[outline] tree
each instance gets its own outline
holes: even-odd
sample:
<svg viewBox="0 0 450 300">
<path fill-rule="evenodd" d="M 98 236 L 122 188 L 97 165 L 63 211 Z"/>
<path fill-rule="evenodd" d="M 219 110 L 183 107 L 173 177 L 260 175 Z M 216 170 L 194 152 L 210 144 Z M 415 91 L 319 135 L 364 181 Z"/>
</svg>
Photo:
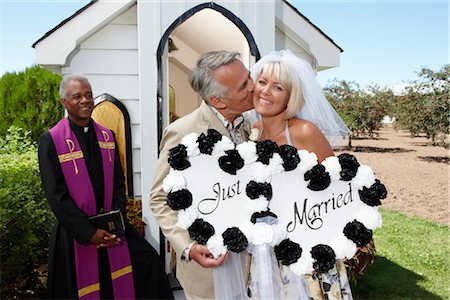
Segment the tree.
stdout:
<svg viewBox="0 0 450 300">
<path fill-rule="evenodd" d="M 393 102 L 394 96 L 392 91 L 388 89 L 381 89 L 376 85 L 368 87 L 367 91 L 361 90 L 358 84 L 354 82 L 338 81 L 335 80 L 333 83 L 325 88 L 325 95 L 349 128 L 351 132 L 349 140 L 349 146 L 351 146 L 351 141 L 352 137 L 366 137 L 373 138 L 375 131 L 381 127 L 381 122 L 383 118 L 390 110 L 391 103 Z"/>
<path fill-rule="evenodd" d="M 13 125 L 24 129 L 31 132 L 32 139 L 36 140 L 39 134 L 56 124 L 58 120 L 62 118 L 64 110 L 59 101 L 59 84 L 61 80 L 61 76 L 53 73 L 39 66 L 32 66 L 21 72 L 5 73 L 0 79 L 0 113 L 2 117 L 0 121 L 0 136 L 5 136 L 9 127 Z"/>
<path fill-rule="evenodd" d="M 407 87 L 405 92 L 398 100 L 395 105 L 395 114 L 397 126 L 405 130 L 409 130 L 412 136 L 417 136 L 420 134 L 425 134 L 427 138 L 431 140 L 431 145 L 436 145 L 439 141 L 444 145 L 446 141 L 446 137 L 449 133 L 450 120 L 449 105 L 450 83 L 449 77 L 450 75 L 450 65 L 444 65 L 439 72 L 435 72 L 427 68 L 422 68 L 418 74 L 420 79 L 413 82 Z"/>
</svg>

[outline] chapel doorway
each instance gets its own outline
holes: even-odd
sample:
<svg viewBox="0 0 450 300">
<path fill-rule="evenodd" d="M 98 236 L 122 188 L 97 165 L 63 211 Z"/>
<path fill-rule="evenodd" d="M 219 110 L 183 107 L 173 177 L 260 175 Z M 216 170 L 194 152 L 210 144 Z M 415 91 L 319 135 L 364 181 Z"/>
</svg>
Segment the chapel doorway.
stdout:
<svg viewBox="0 0 450 300">
<path fill-rule="evenodd" d="M 187 115 L 198 107 L 202 100 L 191 88 L 188 81 L 188 76 L 200 55 L 206 52 L 217 50 L 237 51 L 241 54 L 241 59 L 246 67 L 252 66 L 261 57 L 258 48 L 251 32 L 241 19 L 225 8 L 212 2 L 208 2 L 199 5 L 187 11 L 171 24 L 162 37 L 157 50 L 158 70 L 158 90 L 157 94 L 158 108 L 157 112 L 158 128 L 158 141 L 160 142 L 163 129 L 173 121 L 180 117 Z M 162 234 L 160 234 L 160 251 L 163 261 L 167 266 L 170 259 L 169 247 Z"/>
</svg>

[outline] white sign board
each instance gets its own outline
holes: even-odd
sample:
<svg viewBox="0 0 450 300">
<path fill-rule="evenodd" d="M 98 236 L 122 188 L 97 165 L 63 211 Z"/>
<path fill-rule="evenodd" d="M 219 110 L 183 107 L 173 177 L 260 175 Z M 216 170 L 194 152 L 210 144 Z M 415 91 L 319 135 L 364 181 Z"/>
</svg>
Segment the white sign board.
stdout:
<svg viewBox="0 0 450 300">
<path fill-rule="evenodd" d="M 302 264 L 311 262 L 310 249 L 319 244 L 330 246 L 338 259 L 353 257 L 357 249 L 356 244 L 344 235 L 344 229 L 347 224 L 356 220 L 366 228 L 372 230 L 381 226 L 381 218 L 376 205 L 370 206 L 360 200 L 359 191 L 371 187 L 375 182 L 373 171 L 367 166 L 359 166 L 356 173 L 351 180 L 343 181 L 340 175 L 341 167 L 338 158 L 332 157 L 324 161 L 320 167 L 324 170 L 329 183 L 319 190 L 309 187 L 310 181 L 305 179 L 305 173 L 317 166 L 316 155 L 303 150 L 297 151 L 300 163 L 292 170 L 285 171 L 283 167 L 284 160 L 275 152 L 267 165 L 257 161 L 256 144 L 252 142 L 241 144 L 236 149 L 240 155 L 241 163 L 235 174 L 224 171 L 219 162 L 227 149 L 234 149 L 234 145 L 222 137 L 219 151 L 212 151 L 213 154 L 201 154 L 196 143 L 186 146 L 190 166 L 181 170 L 173 171 L 168 175 L 181 177 L 171 181 L 184 183 L 182 187 L 178 186 L 177 190 L 181 188 L 188 190 L 192 195 L 192 203 L 189 208 L 179 210 L 179 225 L 187 230 L 194 220 L 203 219 L 215 229 L 215 246 L 210 248 L 217 248 L 217 237 L 221 238 L 223 232 L 232 227 L 238 227 L 251 243 L 270 243 L 273 247 L 282 241 L 276 238 L 274 233 L 266 227 L 250 222 L 252 215 L 258 212 L 269 210 L 277 216 L 276 230 L 282 231 L 282 238 L 288 237 L 292 241 L 299 244 L 303 251 Z M 248 193 L 247 188 L 250 182 L 268 185 L 272 195 L 271 199 L 267 199 L 267 193 L 255 196 Z M 256 227 L 265 229 L 255 235 Z M 191 141 L 196 141 L 196 136 L 188 138 Z M 267 240 L 263 235 L 271 235 Z M 167 184 L 169 192 L 171 184 Z"/>
</svg>

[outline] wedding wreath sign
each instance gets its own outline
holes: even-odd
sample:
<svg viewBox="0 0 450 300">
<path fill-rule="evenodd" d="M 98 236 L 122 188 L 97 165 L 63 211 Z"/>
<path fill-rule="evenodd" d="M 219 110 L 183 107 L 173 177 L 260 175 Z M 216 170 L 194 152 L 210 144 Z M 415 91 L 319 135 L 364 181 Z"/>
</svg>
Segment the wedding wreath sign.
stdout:
<svg viewBox="0 0 450 300">
<path fill-rule="evenodd" d="M 230 139 L 209 128 L 207 135 L 192 133 L 184 137 L 179 145 L 169 150 L 170 171 L 163 181 L 163 189 L 168 193 L 167 202 L 171 208 L 178 211 L 178 226 L 189 231 L 191 239 L 206 246 L 215 257 L 228 251 L 240 252 L 246 249 L 250 243 L 254 245 L 268 244 L 273 247 L 277 258 L 281 264 L 288 265 L 294 274 L 299 275 L 315 272 L 326 272 L 334 266 L 336 259 L 352 258 L 358 247 L 365 246 L 372 237 L 372 231 L 382 225 L 378 207 L 387 194 L 385 186 L 377 179 L 369 166 L 359 164 L 354 156 L 346 153 L 327 158 L 319 165 L 315 154 L 286 145 L 278 147 L 273 141 L 246 142 L 236 146 Z"/>
</svg>

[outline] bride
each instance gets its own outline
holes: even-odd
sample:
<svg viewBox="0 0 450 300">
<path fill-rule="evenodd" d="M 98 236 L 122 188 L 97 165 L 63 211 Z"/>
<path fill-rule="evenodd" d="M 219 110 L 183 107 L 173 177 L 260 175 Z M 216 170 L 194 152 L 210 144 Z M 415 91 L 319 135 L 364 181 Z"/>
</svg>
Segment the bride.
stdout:
<svg viewBox="0 0 450 300">
<path fill-rule="evenodd" d="M 259 119 L 254 125 L 254 132 L 258 133 L 250 137 L 257 141 L 272 140 L 279 146 L 286 144 L 315 153 L 319 163 L 333 154 L 332 146 L 337 146 L 343 143 L 349 134 L 349 130 L 326 99 L 316 78 L 315 73 L 308 62 L 297 57 L 288 50 L 273 52 L 259 60 L 252 69 L 252 76 L 255 82 L 253 103 Z M 338 260 L 334 268 L 326 273 L 320 274 L 304 275 L 300 280 L 300 284 L 293 284 L 295 276 L 285 267 L 279 267 L 276 263 L 272 263 L 273 268 L 278 269 L 280 281 L 277 290 L 280 298 L 291 299 L 295 298 L 308 299 L 353 299 L 343 262 Z M 257 257 L 259 252 L 253 250 L 253 262 L 251 272 L 253 282 L 249 285 L 255 298 L 264 297 L 258 287 L 257 278 L 262 270 L 267 270 L 267 265 L 255 263 L 274 260 L 270 257 L 266 260 Z"/>
</svg>

